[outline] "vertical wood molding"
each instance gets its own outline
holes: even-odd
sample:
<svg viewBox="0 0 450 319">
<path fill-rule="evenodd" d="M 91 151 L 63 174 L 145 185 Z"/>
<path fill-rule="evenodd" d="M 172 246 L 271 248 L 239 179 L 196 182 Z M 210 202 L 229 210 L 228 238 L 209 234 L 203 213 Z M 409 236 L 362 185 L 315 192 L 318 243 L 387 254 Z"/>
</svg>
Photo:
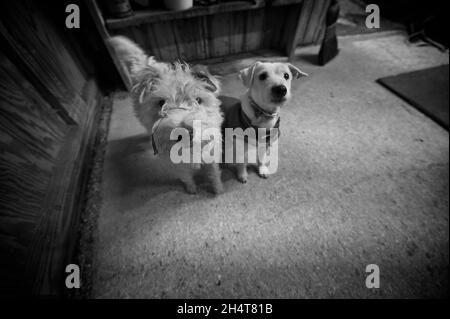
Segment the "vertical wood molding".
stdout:
<svg viewBox="0 0 450 319">
<path fill-rule="evenodd" d="M 0 22 L 0 101 L 0 145 L 2 150 L 0 158 L 0 287 L 0 296 L 28 296 L 32 293 L 41 296 L 61 296 L 64 283 L 64 269 L 71 257 L 76 236 L 83 186 L 86 179 L 87 165 L 94 140 L 99 106 L 102 100 L 101 93 L 90 68 L 94 62 L 85 47 L 74 53 L 73 46 L 79 44 L 70 42 L 78 38 L 64 28 L 59 29 L 53 20 L 53 10 L 40 3 L 29 0 L 0 3 L 2 18 Z M 89 41 L 81 43 L 88 45 Z"/>
<path fill-rule="evenodd" d="M 122 79 L 123 83 L 128 90 L 132 89 L 131 88 L 131 82 L 130 77 L 126 71 L 122 66 L 115 53 L 113 48 L 106 42 L 110 36 L 105 26 L 105 23 L 100 9 L 98 5 L 96 0 L 84 0 L 88 8 L 90 14 L 95 24 L 100 35 L 103 40 L 108 52 L 112 59 L 114 64 Z"/>
</svg>

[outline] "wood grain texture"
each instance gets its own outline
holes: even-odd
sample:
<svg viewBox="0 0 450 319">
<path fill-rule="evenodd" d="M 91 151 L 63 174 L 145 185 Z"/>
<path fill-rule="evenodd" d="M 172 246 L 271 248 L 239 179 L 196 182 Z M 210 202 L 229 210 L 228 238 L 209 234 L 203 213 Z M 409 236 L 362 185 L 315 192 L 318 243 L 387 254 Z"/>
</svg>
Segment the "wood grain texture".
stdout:
<svg viewBox="0 0 450 319">
<path fill-rule="evenodd" d="M 178 59 L 179 56 L 178 49 L 176 44 L 172 27 L 172 22 L 163 22 L 151 25 L 153 34 L 157 42 L 158 47 L 160 56 L 156 58 L 162 61 L 168 62 L 172 62 Z"/>
<path fill-rule="evenodd" d="M 129 30 L 131 31 L 130 34 L 138 45 L 143 48 L 146 48 L 148 43 L 147 39 L 145 35 L 145 32 L 143 32 L 142 28 L 138 27 L 130 27 Z"/>
<path fill-rule="evenodd" d="M 324 22 L 324 18 L 328 7 L 330 2 L 329 0 L 317 0 L 313 2 L 313 6 L 311 11 L 309 15 L 308 22 L 305 32 L 301 39 L 297 39 L 299 45 L 304 45 L 313 44 L 317 42 L 318 38 L 318 32 L 321 28 L 321 27 Z"/>
<path fill-rule="evenodd" d="M 105 24 L 102 13 L 100 9 L 96 0 L 86 0 L 85 3 L 88 9 L 91 18 L 93 22 L 96 27 L 96 29 L 100 36 L 113 62 L 113 63 L 121 78 L 125 87 L 129 90 L 131 86 L 131 82 L 130 77 L 127 71 L 122 66 L 119 60 L 112 47 L 106 44 L 106 42 L 110 36 Z"/>
<path fill-rule="evenodd" d="M 321 26 L 329 0 L 276 0 L 269 2 L 259 0 L 254 3 L 239 1 L 234 1 L 203 7 L 195 7 L 186 11 L 178 12 L 163 10 L 145 10 L 135 12 L 134 16 L 120 19 L 107 19 L 106 26 L 115 34 L 129 34 L 130 26 L 135 30 L 132 36 L 147 50 L 163 61 L 172 61 L 178 59 L 189 61 L 196 61 L 264 49 L 284 50 L 291 58 L 297 44 L 315 43 L 321 34 Z"/>
<path fill-rule="evenodd" d="M 271 2 L 259 1 L 253 4 L 247 2 L 235 1 L 204 7 L 196 7 L 182 12 L 160 11 L 137 11 L 133 17 L 118 19 L 108 19 L 107 26 L 116 34 L 128 35 L 157 58 L 164 61 L 172 61 L 178 59 L 190 62 L 265 49 L 282 50 L 292 59 L 297 45 L 305 45 L 318 42 L 322 32 L 325 15 L 330 0 L 276 0 Z"/>
<path fill-rule="evenodd" d="M 323 0 L 323 5 L 320 9 L 320 14 L 315 30 L 313 37 L 312 43 L 316 44 L 320 43 L 323 39 L 324 32 L 326 28 L 326 17 L 328 9 L 331 3 L 331 0 Z"/>
<path fill-rule="evenodd" d="M 3 261 L 0 265 L 1 272 L 19 276 L 18 278 L 12 277 L 16 283 L 0 284 L 0 295 L 6 292 L 10 293 L 12 288 L 21 289 L 26 284 L 23 280 L 24 261 L 41 213 L 42 203 L 48 190 L 48 186 L 55 163 L 55 159 L 59 153 L 67 132 L 67 126 L 38 93 L 30 83 L 5 55 L 0 52 L 0 105 L 0 224 L 0 257 Z"/>
<path fill-rule="evenodd" d="M 105 22 L 107 27 L 111 30 L 151 23 L 155 23 L 165 21 L 170 21 L 182 19 L 226 13 L 232 13 L 263 8 L 269 5 L 272 7 L 283 6 L 302 3 L 305 0 L 273 0 L 268 4 L 269 1 L 261 0 L 255 0 L 253 1 L 227 1 L 222 3 L 205 6 L 195 6 L 190 9 L 182 11 L 173 11 L 165 9 L 159 10 L 152 9 L 135 11 L 133 16 L 122 18 L 108 18 Z"/>
<path fill-rule="evenodd" d="M 79 122 L 86 109 L 86 105 L 79 95 L 86 81 L 70 53 L 49 20 L 45 17 L 32 0 L 22 0 L 11 2 L 2 2 L 1 7 L 3 17 L 0 23 L 0 33 L 17 54 L 23 64 L 19 64 L 16 59 L 17 65 L 26 70 L 33 85 L 40 86 L 41 91 L 46 90 L 48 96 L 55 97 L 56 101 L 49 101 L 54 108 L 62 107 L 74 122 Z"/>
<path fill-rule="evenodd" d="M 206 58 L 206 54 L 204 48 L 204 39 L 201 37 L 202 33 L 202 22 L 200 18 L 192 18 L 190 19 L 176 20 L 172 21 L 171 25 L 173 34 L 177 49 L 178 55 L 178 59 L 184 61 L 188 61 L 193 59 L 197 57 L 202 58 Z"/>
<path fill-rule="evenodd" d="M 244 44 L 245 36 L 245 12 L 235 12 L 230 15 L 229 24 L 228 31 L 229 29 L 229 54 L 236 54 L 244 51 L 245 43 Z"/>
<path fill-rule="evenodd" d="M 38 295 L 61 295 L 62 275 L 72 254 L 87 165 L 95 130 L 95 120 L 101 95 L 97 84 L 92 75 L 94 63 L 91 56 L 86 53 L 86 43 L 74 50 L 80 37 L 67 35 L 65 27 L 58 29 L 54 22 L 50 8 L 29 0 L 20 0 L 1 4 L 0 39 L 0 234 L 0 295 L 28 295 L 32 292 Z"/>
<path fill-rule="evenodd" d="M 160 58 L 161 54 L 161 52 L 154 31 L 153 26 L 151 24 L 140 26 L 145 33 L 148 44 L 146 48 L 145 48 L 147 52 L 148 52 L 154 56 L 158 59 Z"/>
<path fill-rule="evenodd" d="M 286 23 L 284 27 L 285 29 L 283 33 L 284 34 L 283 41 L 285 44 L 286 50 L 289 60 L 293 60 L 296 48 L 299 43 L 302 43 L 305 34 L 309 19 L 309 17 L 312 11 L 314 0 L 305 0 L 301 5 L 297 5 L 291 10 Z"/>
<path fill-rule="evenodd" d="M 265 27 L 264 26 L 264 16 L 265 10 L 263 8 L 255 10 L 246 12 L 245 39 L 244 51 L 248 52 L 261 49 L 263 42 L 263 36 Z"/>
<path fill-rule="evenodd" d="M 99 100 L 96 95 L 91 102 L 91 111 L 89 117 L 82 127 L 74 126 L 70 127 L 67 137 L 56 163 L 45 197 L 42 203 L 42 214 L 32 238 L 31 244 L 28 250 L 25 272 L 25 277 L 33 295 L 60 295 L 64 289 L 64 271 L 67 264 L 71 262 L 74 245 L 74 240 L 79 222 L 80 201 L 83 195 L 82 189 L 86 179 L 88 151 L 92 149 L 95 125 L 98 120 L 98 112 L 95 112 Z"/>
<path fill-rule="evenodd" d="M 285 29 L 284 27 L 286 19 L 289 15 L 288 12 L 290 12 L 291 7 L 271 7 L 265 9 L 264 24 L 264 32 L 263 47 L 270 49 L 278 49 L 283 48 L 283 51 L 285 45 L 283 41 Z M 280 22 L 283 21 L 283 23 Z"/>
<path fill-rule="evenodd" d="M 157 10 L 148 10 L 136 11 L 134 15 L 126 18 L 116 19 L 112 18 L 106 20 L 106 24 L 109 29 L 117 29 L 137 25 L 182 19 L 186 19 L 195 17 L 219 14 L 224 13 L 255 9 L 260 8 L 265 6 L 265 2 L 262 0 L 256 0 L 256 4 L 248 1 L 234 1 L 220 4 L 205 6 L 199 6 L 183 11 Z"/>
<path fill-rule="evenodd" d="M 208 46 L 209 58 L 224 56 L 229 54 L 229 47 L 230 49 L 229 40 L 230 42 L 229 33 L 229 27 L 230 13 L 223 13 L 212 16 L 207 16 L 206 18 L 207 28 L 206 26 L 207 34 L 207 42 Z"/>
</svg>

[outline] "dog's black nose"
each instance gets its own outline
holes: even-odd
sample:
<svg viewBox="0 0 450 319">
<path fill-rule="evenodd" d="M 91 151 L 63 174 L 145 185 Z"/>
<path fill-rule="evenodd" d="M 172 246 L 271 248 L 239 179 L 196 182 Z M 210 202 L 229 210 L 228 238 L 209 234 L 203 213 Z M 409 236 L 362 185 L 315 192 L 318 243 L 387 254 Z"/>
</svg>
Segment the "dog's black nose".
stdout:
<svg viewBox="0 0 450 319">
<path fill-rule="evenodd" d="M 272 94 L 276 97 L 280 98 L 285 96 L 287 93 L 287 88 L 283 85 L 278 85 L 273 87 L 272 88 Z"/>
</svg>

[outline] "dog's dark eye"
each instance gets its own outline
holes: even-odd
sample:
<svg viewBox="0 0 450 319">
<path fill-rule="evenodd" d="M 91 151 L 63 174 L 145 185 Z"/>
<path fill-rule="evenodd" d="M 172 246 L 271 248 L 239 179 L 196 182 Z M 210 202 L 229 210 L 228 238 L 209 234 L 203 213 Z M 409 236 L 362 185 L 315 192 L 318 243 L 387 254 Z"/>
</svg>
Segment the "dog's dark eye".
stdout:
<svg viewBox="0 0 450 319">
<path fill-rule="evenodd" d="M 287 81 L 289 78 L 289 74 L 288 73 L 284 73 L 284 77 Z"/>
<path fill-rule="evenodd" d="M 163 106 L 166 102 L 164 99 L 162 99 L 158 101 L 158 106 L 162 108 Z"/>
<path fill-rule="evenodd" d="M 263 73 L 259 75 L 259 80 L 263 81 L 267 79 L 267 73 Z"/>
<path fill-rule="evenodd" d="M 203 103 L 202 102 L 202 99 L 200 98 L 196 98 L 196 102 L 199 104 Z"/>
</svg>

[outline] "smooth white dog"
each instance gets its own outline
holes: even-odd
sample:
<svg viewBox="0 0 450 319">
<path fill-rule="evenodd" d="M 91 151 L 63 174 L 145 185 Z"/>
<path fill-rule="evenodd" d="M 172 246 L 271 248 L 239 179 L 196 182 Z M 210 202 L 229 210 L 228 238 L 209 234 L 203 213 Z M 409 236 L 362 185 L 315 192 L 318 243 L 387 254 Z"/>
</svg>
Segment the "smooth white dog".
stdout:
<svg viewBox="0 0 450 319">
<path fill-rule="evenodd" d="M 257 62 L 251 66 L 240 71 L 239 76 L 247 89 L 240 99 L 240 103 L 231 103 L 222 101 L 222 110 L 224 114 L 224 121 L 222 127 L 225 132 L 225 156 L 232 155 L 233 159 L 225 158 L 226 163 L 232 162 L 236 167 L 236 172 L 238 180 L 244 183 L 248 180 L 247 165 L 256 163 L 258 175 L 262 178 L 266 178 L 277 170 L 278 164 L 278 142 L 281 108 L 291 99 L 291 85 L 292 80 L 308 75 L 290 63 L 283 63 Z M 247 130 L 240 137 L 234 134 L 227 134 L 226 130 L 237 129 Z M 252 130 L 257 132 L 250 137 Z"/>
</svg>

